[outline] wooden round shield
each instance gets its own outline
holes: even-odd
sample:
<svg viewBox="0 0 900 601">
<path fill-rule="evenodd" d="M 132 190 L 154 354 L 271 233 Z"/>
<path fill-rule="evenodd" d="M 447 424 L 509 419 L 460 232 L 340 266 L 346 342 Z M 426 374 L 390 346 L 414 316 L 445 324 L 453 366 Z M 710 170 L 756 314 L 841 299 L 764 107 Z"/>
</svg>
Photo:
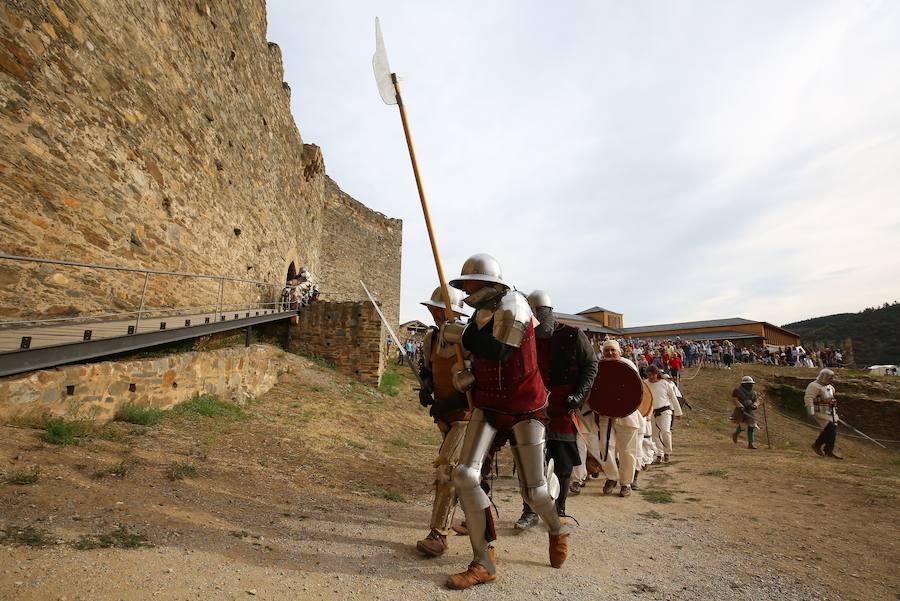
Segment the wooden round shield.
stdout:
<svg viewBox="0 0 900 601">
<path fill-rule="evenodd" d="M 601 415 L 612 417 L 624 417 L 635 411 L 641 403 L 643 394 L 643 383 L 638 372 L 626 361 L 618 359 L 601 359 L 598 364 L 598 371 L 592 387 L 588 403 L 591 408 Z"/>
<path fill-rule="evenodd" d="M 643 417 L 646 417 L 650 415 L 652 408 L 652 393 L 648 385 L 645 381 L 642 381 L 643 394 L 639 409 L 640 412 Z"/>
</svg>

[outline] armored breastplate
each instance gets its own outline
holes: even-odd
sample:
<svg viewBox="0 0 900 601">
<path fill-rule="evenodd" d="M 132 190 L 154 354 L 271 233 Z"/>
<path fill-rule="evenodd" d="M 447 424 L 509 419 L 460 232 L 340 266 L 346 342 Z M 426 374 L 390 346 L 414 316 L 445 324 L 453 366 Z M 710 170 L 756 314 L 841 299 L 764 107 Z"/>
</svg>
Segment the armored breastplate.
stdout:
<svg viewBox="0 0 900 601">
<path fill-rule="evenodd" d="M 475 356 L 473 360 L 473 370 L 476 382 L 475 387 L 474 403 L 476 407 L 490 408 L 507 413 L 522 413 L 538 409 L 546 403 L 546 393 L 538 367 L 536 348 L 533 325 L 529 322 L 520 346 L 513 351 L 511 355 L 502 361 L 491 360 Z"/>
</svg>

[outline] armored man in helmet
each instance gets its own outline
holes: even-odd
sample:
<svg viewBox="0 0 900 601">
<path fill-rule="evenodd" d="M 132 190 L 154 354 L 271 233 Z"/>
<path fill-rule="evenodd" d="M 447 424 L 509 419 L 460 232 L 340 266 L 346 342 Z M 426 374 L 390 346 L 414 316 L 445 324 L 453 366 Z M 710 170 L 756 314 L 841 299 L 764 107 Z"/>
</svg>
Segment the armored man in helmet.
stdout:
<svg viewBox="0 0 900 601">
<path fill-rule="evenodd" d="M 424 554 L 433 557 L 441 556 L 447 550 L 447 541 L 456 499 L 451 479 L 451 473 L 458 460 L 470 414 L 466 395 L 453 387 L 454 366 L 457 360 L 453 345 L 441 345 L 438 339 L 438 329 L 433 327 L 425 336 L 420 375 L 422 382 L 419 398 L 422 405 L 430 408 L 430 413 L 441 432 L 443 440 L 435 463 L 435 493 L 429 534 L 417 543 L 416 548 Z M 427 307 L 438 327 L 446 321 L 442 291 L 439 286 L 434 291 L 430 299 L 422 304 Z M 449 293 L 453 313 L 458 317 L 465 313 L 462 304 L 463 292 L 450 288 Z"/>
<path fill-rule="evenodd" d="M 586 335 L 576 327 L 558 323 L 549 294 L 542 290 L 536 290 L 528 296 L 528 303 L 539 323 L 535 328 L 538 364 L 544 384 L 550 391 L 547 413 L 549 420 L 547 424 L 547 450 L 560 486 L 556 507 L 558 515 L 565 516 L 566 512 L 565 504 L 573 468 L 581 464 L 577 442 L 578 429 L 573 412 L 578 411 L 589 394 L 597 371 L 598 360 Z M 523 514 L 516 523 L 516 529 L 529 528 L 537 522 L 537 516 L 527 503 L 523 507 Z"/>
<path fill-rule="evenodd" d="M 557 513 L 555 503 L 559 488 L 556 476 L 544 467 L 545 433 L 543 418 L 548 396 L 539 371 L 532 314 L 525 297 L 503 281 L 499 264 L 492 256 L 477 253 L 463 264 L 460 276 L 450 282 L 451 286 L 464 290 L 468 295 L 464 302 L 476 310 L 467 326 L 450 322 L 442 327 L 441 338 L 446 343 L 460 342 L 472 355 L 473 370 L 455 373 L 455 384 L 459 390 L 474 385 L 474 409 L 465 436 L 459 462 L 453 473 L 452 480 L 465 515 L 474 557 L 467 570 L 448 577 L 447 586 L 453 589 L 464 589 L 496 580 L 496 553 L 491 543 L 496 537 L 488 496 L 480 486 L 482 464 L 498 432 L 509 433 L 523 500 L 530 505 L 548 526 L 550 563 L 553 567 L 560 568 L 567 557 L 568 535 Z"/>
</svg>

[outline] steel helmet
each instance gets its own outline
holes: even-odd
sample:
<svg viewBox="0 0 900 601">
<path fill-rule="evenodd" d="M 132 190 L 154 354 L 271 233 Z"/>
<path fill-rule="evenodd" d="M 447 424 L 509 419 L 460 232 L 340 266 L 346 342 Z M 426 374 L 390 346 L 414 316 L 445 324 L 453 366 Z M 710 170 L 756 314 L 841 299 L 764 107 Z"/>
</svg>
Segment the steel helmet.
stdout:
<svg viewBox="0 0 900 601">
<path fill-rule="evenodd" d="M 465 295 L 462 291 L 454 288 L 448 288 L 448 290 L 452 311 L 457 314 L 466 315 L 466 311 L 462 304 L 462 301 Z M 429 300 L 419 303 L 425 306 L 432 307 L 443 310 L 445 309 L 445 305 L 441 287 L 435 288 Z"/>
<path fill-rule="evenodd" d="M 749 376 L 743 376 L 741 380 L 742 385 L 743 384 L 755 384 L 755 382 L 752 377 L 748 375 Z"/>
<path fill-rule="evenodd" d="M 528 303 L 534 313 L 540 307 L 546 307 L 553 308 L 553 303 L 548 293 L 543 290 L 535 290 L 527 297 Z"/>
<path fill-rule="evenodd" d="M 502 278 L 501 268 L 499 262 L 491 255 L 484 253 L 481 253 L 470 256 L 464 263 L 462 267 L 460 276 L 454 279 L 449 282 L 450 286 L 461 289 L 463 281 L 478 281 L 497 284 L 509 288 L 509 286 Z"/>
</svg>

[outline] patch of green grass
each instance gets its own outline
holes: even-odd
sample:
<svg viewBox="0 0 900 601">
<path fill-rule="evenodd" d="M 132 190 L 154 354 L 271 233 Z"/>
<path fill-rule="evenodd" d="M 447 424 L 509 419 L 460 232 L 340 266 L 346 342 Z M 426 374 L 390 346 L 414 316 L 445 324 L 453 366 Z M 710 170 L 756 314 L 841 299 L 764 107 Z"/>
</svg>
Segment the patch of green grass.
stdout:
<svg viewBox="0 0 900 601">
<path fill-rule="evenodd" d="M 74 544 L 75 548 L 81 550 L 87 550 L 103 548 L 133 549 L 152 546 L 143 535 L 131 532 L 126 528 L 121 526 L 110 532 L 94 535 L 84 536 Z"/>
<path fill-rule="evenodd" d="M 167 467 L 166 476 L 173 481 L 182 480 L 186 478 L 193 478 L 197 476 L 197 471 L 195 466 L 187 462 L 174 462 Z"/>
<path fill-rule="evenodd" d="M 659 589 L 655 586 L 644 583 L 632 583 L 632 593 L 636 595 L 646 593 L 657 593 Z"/>
<path fill-rule="evenodd" d="M 6 481 L 7 483 L 17 485 L 29 485 L 34 483 L 40 478 L 40 468 L 36 466 L 29 468 L 25 468 L 13 471 L 7 476 Z"/>
<path fill-rule="evenodd" d="M 728 476 L 728 471 L 723 469 L 716 470 L 704 471 L 702 475 L 715 477 L 724 478 Z"/>
<path fill-rule="evenodd" d="M 374 487 L 372 490 L 372 494 L 383 498 L 387 500 L 395 502 L 406 503 L 406 500 L 403 494 L 393 489 L 383 489 L 379 487 Z"/>
<path fill-rule="evenodd" d="M 93 477 L 99 479 L 109 476 L 124 478 L 128 474 L 132 467 L 132 463 L 126 459 L 114 465 L 100 469 L 94 472 Z"/>
<path fill-rule="evenodd" d="M 164 410 L 158 408 L 141 406 L 130 402 L 124 404 L 118 408 L 113 419 L 117 421 L 146 426 L 151 426 L 157 424 L 163 419 L 166 413 Z"/>
<path fill-rule="evenodd" d="M 698 502 L 702 500 L 701 498 L 695 497 L 688 497 L 684 500 L 690 502 Z"/>
<path fill-rule="evenodd" d="M 347 445 L 353 448 L 361 450 L 368 448 L 368 446 L 366 443 L 351 439 L 347 441 Z"/>
<path fill-rule="evenodd" d="M 83 439 L 91 435 L 95 429 L 92 423 L 82 420 L 77 420 L 69 421 L 61 417 L 57 417 L 46 421 L 43 425 L 45 432 L 41 435 L 41 439 L 45 442 L 58 445 L 73 445 L 78 444 Z"/>
<path fill-rule="evenodd" d="M 205 417 L 220 418 L 234 421 L 246 418 L 246 414 L 242 408 L 232 403 L 223 401 L 216 395 L 210 394 L 199 394 L 177 405 L 170 410 L 170 414 L 178 416 L 185 416 L 193 418 L 200 417 Z"/>
<path fill-rule="evenodd" d="M 659 489 L 649 490 L 642 490 L 638 491 L 647 502 L 658 504 L 667 504 L 673 502 L 673 496 L 671 491 Z"/>
<path fill-rule="evenodd" d="M 257 462 L 260 466 L 265 467 L 270 467 L 271 463 L 271 459 L 266 456 L 262 456 L 257 459 Z"/>
<path fill-rule="evenodd" d="M 397 371 L 396 366 L 389 366 L 382 375 L 379 389 L 385 394 L 389 396 L 397 396 L 399 393 L 400 386 L 403 381 L 403 377 L 400 372 Z"/>
<path fill-rule="evenodd" d="M 19 527 L 13 525 L 9 525 L 0 531 L 0 542 L 11 545 L 20 546 L 26 546 L 34 548 L 41 548 L 55 544 L 55 542 L 46 530 L 35 528 L 31 526 Z"/>
<path fill-rule="evenodd" d="M 395 437 L 387 440 L 386 442 L 391 445 L 396 447 L 405 449 L 410 447 L 410 443 L 406 439 Z"/>
<path fill-rule="evenodd" d="M 322 356 L 318 355 L 307 355 L 306 357 L 315 364 L 323 368 L 332 369 L 336 369 L 336 363 L 332 360 Z"/>
<path fill-rule="evenodd" d="M 664 519 L 664 515 L 654 510 L 653 510 L 639 514 L 643 517 L 650 519 L 658 520 L 660 519 Z"/>
</svg>

